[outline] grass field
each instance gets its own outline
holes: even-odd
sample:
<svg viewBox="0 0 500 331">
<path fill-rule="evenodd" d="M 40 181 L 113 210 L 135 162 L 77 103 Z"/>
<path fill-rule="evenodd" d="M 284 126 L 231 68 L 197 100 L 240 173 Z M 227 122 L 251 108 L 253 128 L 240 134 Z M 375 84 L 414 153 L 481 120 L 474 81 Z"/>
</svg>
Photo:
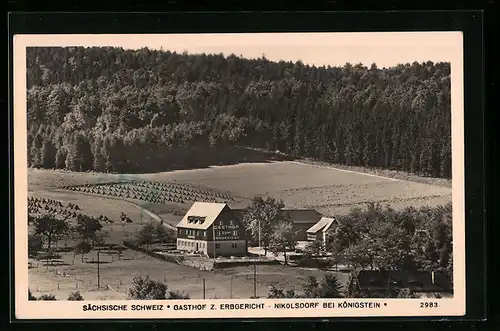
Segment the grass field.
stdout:
<svg viewBox="0 0 500 331">
<path fill-rule="evenodd" d="M 203 298 L 203 279 L 205 279 L 205 298 L 250 298 L 253 294 L 253 267 L 240 267 L 214 271 L 202 271 L 186 266 L 165 262 L 131 250 L 124 250 L 121 261 L 106 254 L 101 254 L 100 272 L 101 276 L 101 288 L 109 285 L 111 289 L 97 291 L 97 264 L 90 261 L 96 260 L 96 252 L 88 254 L 85 258 L 86 262 L 82 263 L 80 255 L 73 259 L 73 253 L 63 253 L 58 265 L 47 268 L 43 261 L 34 263 L 36 267 L 30 268 L 29 287 L 35 296 L 52 293 L 60 300 L 66 299 L 70 292 L 78 290 L 85 299 L 125 299 L 135 274 L 148 275 L 153 279 L 167 283 L 169 290 L 180 291 L 188 294 L 194 299 Z M 257 296 L 266 297 L 270 285 L 301 291 L 303 281 L 307 276 L 312 275 L 320 278 L 324 275 L 322 271 L 283 266 L 257 266 Z M 347 274 L 338 273 L 338 277 L 342 284 L 346 284 L 348 278 Z"/>
<path fill-rule="evenodd" d="M 231 193 L 235 201 L 230 203 L 237 207 L 244 207 L 252 197 L 260 195 L 282 199 L 287 207 L 300 208 L 314 208 L 324 215 L 334 216 L 348 212 L 350 208 L 369 201 L 387 203 L 397 209 L 409 206 L 437 205 L 451 202 L 451 189 L 448 187 L 388 178 L 362 173 L 292 162 L 270 162 L 268 163 L 251 163 L 191 170 L 182 170 L 162 173 L 130 175 L 79 173 L 29 169 L 29 189 L 34 191 L 49 190 L 66 185 L 75 185 L 101 183 L 122 180 L 145 180 L 161 182 L 171 182 L 201 186 Z M 156 213 L 166 215 L 164 206 L 160 204 L 149 204 L 149 208 Z M 174 223 L 179 217 L 169 218 Z M 188 208 L 190 203 L 186 203 L 184 208 Z M 182 205 L 175 205 L 182 209 Z"/>
</svg>

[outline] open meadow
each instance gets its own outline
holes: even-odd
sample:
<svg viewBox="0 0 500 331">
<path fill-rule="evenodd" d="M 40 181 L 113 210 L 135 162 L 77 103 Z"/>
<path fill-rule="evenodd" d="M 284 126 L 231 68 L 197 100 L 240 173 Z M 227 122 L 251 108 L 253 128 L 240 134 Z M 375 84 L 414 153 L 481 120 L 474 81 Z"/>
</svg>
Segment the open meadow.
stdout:
<svg viewBox="0 0 500 331">
<path fill-rule="evenodd" d="M 359 206 L 370 201 L 390 204 L 393 208 L 398 209 L 409 206 L 418 207 L 426 205 L 433 206 L 451 202 L 451 188 L 447 187 L 407 181 L 329 167 L 317 166 L 295 162 L 270 162 L 266 163 L 245 163 L 227 166 L 215 166 L 207 168 L 148 174 L 110 174 L 80 173 L 29 169 L 29 190 L 35 192 L 53 190 L 65 186 L 136 180 L 183 184 L 231 194 L 232 200 L 227 202 L 232 206 L 243 207 L 255 196 L 269 196 L 283 200 L 287 207 L 296 208 L 313 208 L 326 216 L 334 216 L 346 213 L 354 206 Z M 180 204 L 169 201 L 165 203 L 138 203 L 147 206 L 149 210 L 166 217 L 171 223 L 175 223 L 189 206 L 192 201 L 187 200 Z M 168 217 L 169 214 L 178 214 L 177 217 Z M 177 209 L 176 213 L 169 212 L 173 209 Z"/>
<path fill-rule="evenodd" d="M 100 260 L 100 280 L 101 290 L 97 292 L 97 276 L 96 251 L 86 255 L 83 262 L 78 254 L 75 258 L 72 252 L 62 253 L 60 258 L 49 263 L 48 269 L 44 261 L 33 261 L 29 273 L 29 288 L 35 296 L 46 294 L 52 294 L 61 300 L 65 300 L 72 291 L 79 291 L 86 300 L 98 299 L 123 299 L 127 298 L 128 289 L 132 286 L 132 280 L 135 275 L 148 275 L 153 279 L 167 283 L 169 290 L 182 292 L 194 299 L 203 299 L 203 279 L 205 279 L 205 298 L 250 298 L 253 294 L 254 279 L 252 266 L 238 267 L 213 271 L 203 271 L 187 266 L 162 261 L 138 252 L 126 249 L 119 260 L 116 256 L 101 253 Z M 257 266 L 256 289 L 257 296 L 266 298 L 270 284 L 285 289 L 293 289 L 298 293 L 302 291 L 302 285 L 306 277 L 312 275 L 320 279 L 324 271 L 277 265 L 270 266 L 264 265 Z M 345 286 L 348 280 L 348 274 L 337 273 L 338 279 Z"/>
</svg>

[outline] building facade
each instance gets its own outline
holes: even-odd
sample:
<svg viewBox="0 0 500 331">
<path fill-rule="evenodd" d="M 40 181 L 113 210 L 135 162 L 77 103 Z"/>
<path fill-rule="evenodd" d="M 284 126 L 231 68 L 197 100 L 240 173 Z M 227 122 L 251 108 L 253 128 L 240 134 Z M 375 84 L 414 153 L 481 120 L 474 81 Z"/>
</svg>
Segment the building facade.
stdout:
<svg viewBox="0 0 500 331">
<path fill-rule="evenodd" d="M 195 202 L 183 218 L 177 225 L 177 250 L 198 253 L 211 257 L 216 257 L 243 256 L 247 254 L 247 243 L 245 229 L 241 222 L 227 205 L 223 203 L 215 203 Z"/>
</svg>

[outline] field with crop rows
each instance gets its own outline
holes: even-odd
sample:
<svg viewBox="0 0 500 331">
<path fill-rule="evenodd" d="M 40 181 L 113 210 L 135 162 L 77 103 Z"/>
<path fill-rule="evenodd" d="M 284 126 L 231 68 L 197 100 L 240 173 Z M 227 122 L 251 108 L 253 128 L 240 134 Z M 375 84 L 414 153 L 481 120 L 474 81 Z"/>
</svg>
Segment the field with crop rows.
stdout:
<svg viewBox="0 0 500 331">
<path fill-rule="evenodd" d="M 107 195 L 125 199 L 138 199 L 154 209 L 161 209 L 163 205 L 180 207 L 184 211 L 194 200 L 203 201 L 226 201 L 232 206 L 243 207 L 255 196 L 271 196 L 283 200 L 288 208 L 316 208 L 321 214 L 333 216 L 346 213 L 353 207 L 372 201 L 390 205 L 397 209 L 409 206 L 418 207 L 426 205 L 432 206 L 445 204 L 451 201 L 451 189 L 447 187 L 407 181 L 328 167 L 316 166 L 294 162 L 268 162 L 266 163 L 249 163 L 190 170 L 181 170 L 161 173 L 129 175 L 78 173 L 38 170 L 29 170 L 29 188 L 47 190 L 64 187 L 69 192 L 86 192 Z"/>
<path fill-rule="evenodd" d="M 198 188 L 194 186 L 172 183 L 145 181 L 126 181 L 79 185 L 73 186 L 64 186 L 60 189 L 84 193 L 98 194 L 100 195 L 118 197 L 126 199 L 135 199 L 155 203 L 178 203 L 182 204 L 195 201 L 214 202 L 226 202 L 233 201 L 233 198 L 228 194 L 217 192 L 213 190 Z"/>
</svg>

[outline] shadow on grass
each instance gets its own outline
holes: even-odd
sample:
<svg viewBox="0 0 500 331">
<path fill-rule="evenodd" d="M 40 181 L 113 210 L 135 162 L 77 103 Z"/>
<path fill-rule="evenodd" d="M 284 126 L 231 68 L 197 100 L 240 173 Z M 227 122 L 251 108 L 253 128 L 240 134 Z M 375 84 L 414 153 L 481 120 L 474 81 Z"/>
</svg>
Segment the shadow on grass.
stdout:
<svg viewBox="0 0 500 331">
<path fill-rule="evenodd" d="M 231 145 L 223 145 L 214 147 L 200 145 L 189 149 L 184 148 L 172 149 L 171 152 L 172 157 L 162 158 L 153 162 L 148 162 L 147 166 L 138 164 L 136 168 L 124 169 L 124 172 L 129 174 L 150 173 L 155 173 L 180 170 L 188 170 L 208 168 L 215 166 L 221 166 L 234 165 L 244 163 L 269 163 L 279 161 L 291 161 L 296 159 L 296 158 L 278 153 Z M 168 160 L 167 163 L 164 159 Z"/>
<path fill-rule="evenodd" d="M 40 265 L 38 266 L 45 266 L 46 268 L 47 264 L 49 267 L 54 266 L 52 267 L 59 266 L 66 266 L 70 265 L 63 260 L 57 259 L 52 259 L 47 261 L 46 260 L 42 261 L 40 261 Z"/>
<path fill-rule="evenodd" d="M 56 249 L 56 252 L 59 253 L 65 253 L 73 251 L 74 249 L 75 248 L 71 247 L 67 246 L 69 247 L 60 247 Z"/>
</svg>

